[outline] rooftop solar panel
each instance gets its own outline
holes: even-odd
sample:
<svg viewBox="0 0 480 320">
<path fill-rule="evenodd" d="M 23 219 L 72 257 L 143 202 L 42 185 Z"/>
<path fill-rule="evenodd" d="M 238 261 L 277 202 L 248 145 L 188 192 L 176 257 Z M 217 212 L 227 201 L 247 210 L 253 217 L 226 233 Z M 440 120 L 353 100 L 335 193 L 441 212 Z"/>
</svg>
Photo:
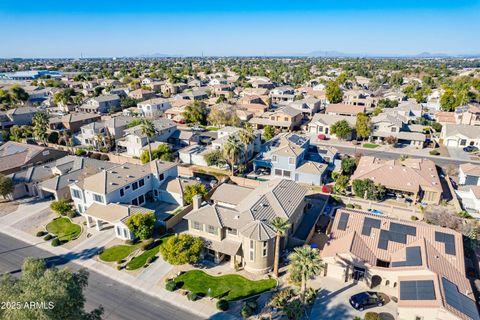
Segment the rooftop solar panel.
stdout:
<svg viewBox="0 0 480 320">
<path fill-rule="evenodd" d="M 405 261 L 398 261 L 392 262 L 392 267 L 413 266 L 418 266 L 422 265 L 421 249 L 417 246 L 413 247 L 410 247 L 406 248 L 406 257 Z"/>
<path fill-rule="evenodd" d="M 445 244 L 445 252 L 448 254 L 452 255 L 456 255 L 455 238 L 452 234 L 445 233 L 437 231 L 435 233 L 435 239 L 437 242 L 441 242 Z"/>
<path fill-rule="evenodd" d="M 389 230 L 398 233 L 403 234 L 407 234 L 412 236 L 416 236 L 416 227 L 406 225 L 392 222 L 390 224 Z"/>
<path fill-rule="evenodd" d="M 366 217 L 364 220 L 363 226 L 362 229 L 362 235 L 369 236 L 370 236 L 372 227 L 373 228 L 380 229 L 381 222 L 380 220 Z"/>
<path fill-rule="evenodd" d="M 342 212 L 338 223 L 337 228 L 340 230 L 346 230 L 347 225 L 349 217 L 349 214 L 345 212 Z"/>
<path fill-rule="evenodd" d="M 436 299 L 434 288 L 434 284 L 433 280 L 420 280 L 416 281 L 400 281 L 400 300 L 435 300 Z"/>
<path fill-rule="evenodd" d="M 474 320 L 479 320 L 480 318 L 476 305 L 474 300 L 470 299 L 468 296 L 464 295 L 458 291 L 457 285 L 442 277 L 442 283 L 445 295 L 446 303 L 455 309 L 469 317 Z"/>
</svg>

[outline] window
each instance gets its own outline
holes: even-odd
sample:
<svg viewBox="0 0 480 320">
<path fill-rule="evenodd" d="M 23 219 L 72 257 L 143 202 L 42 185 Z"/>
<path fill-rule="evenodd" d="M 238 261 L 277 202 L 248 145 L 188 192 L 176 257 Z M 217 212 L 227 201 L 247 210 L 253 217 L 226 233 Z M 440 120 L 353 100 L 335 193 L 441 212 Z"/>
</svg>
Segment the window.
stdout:
<svg viewBox="0 0 480 320">
<path fill-rule="evenodd" d="M 291 176 L 291 172 L 290 171 L 284 170 L 283 172 L 283 176 L 286 177 L 290 178 Z"/>
<path fill-rule="evenodd" d="M 139 187 L 143 187 L 144 185 L 144 179 L 140 179 L 142 180 L 139 180 Z"/>
<path fill-rule="evenodd" d="M 268 241 L 264 241 L 262 247 L 262 257 L 266 257 L 268 252 Z"/>
<path fill-rule="evenodd" d="M 254 261 L 255 245 L 254 241 L 252 240 L 250 240 L 250 246 L 249 253 L 250 261 Z"/>
<path fill-rule="evenodd" d="M 284 121 L 289 121 L 289 118 L 288 117 L 284 117 Z"/>
<path fill-rule="evenodd" d="M 154 196 L 157 197 L 158 195 L 158 191 L 156 190 L 154 190 Z"/>
<path fill-rule="evenodd" d="M 192 228 L 193 226 L 193 229 L 197 230 L 202 231 L 203 227 L 203 225 L 196 221 L 193 221 Z"/>
<path fill-rule="evenodd" d="M 79 213 L 83 213 L 83 208 L 79 203 L 78 207 L 78 211 Z"/>
<path fill-rule="evenodd" d="M 104 202 L 103 197 L 104 196 L 99 195 L 94 193 L 93 196 L 94 201 L 97 202 L 102 203 Z"/>
<path fill-rule="evenodd" d="M 164 175 L 162 172 L 159 176 L 159 180 L 161 181 L 164 180 Z"/>
<path fill-rule="evenodd" d="M 391 132 L 396 132 L 396 127 L 392 127 L 391 130 Z"/>
<path fill-rule="evenodd" d="M 217 228 L 213 226 L 209 225 L 208 224 L 207 232 L 211 234 L 217 234 Z"/>
<path fill-rule="evenodd" d="M 270 117 L 271 120 L 275 120 L 275 117 L 273 116 Z"/>
<path fill-rule="evenodd" d="M 132 185 L 132 190 L 134 190 L 138 189 L 138 182 L 134 182 Z"/>
<path fill-rule="evenodd" d="M 289 164 L 291 164 L 291 165 L 295 163 L 294 161 L 295 159 L 291 157 L 289 157 Z"/>
<path fill-rule="evenodd" d="M 79 190 L 73 189 L 72 192 L 72 196 L 77 199 L 81 199 L 81 194 Z M 28 188 L 27 191 L 28 193 Z"/>
<path fill-rule="evenodd" d="M 282 175 L 282 170 L 280 169 L 275 169 L 275 175 L 280 176 Z"/>
<path fill-rule="evenodd" d="M 250 260 L 250 261 L 254 261 L 254 251 L 251 250 L 250 253 L 250 258 L 249 256 Z"/>
<path fill-rule="evenodd" d="M 277 156 L 275 155 L 272 156 L 272 161 L 275 162 L 277 161 Z"/>
<path fill-rule="evenodd" d="M 467 140 L 465 139 L 461 139 L 460 141 L 460 145 L 463 146 L 465 146 L 467 144 Z"/>
<path fill-rule="evenodd" d="M 140 195 L 138 198 L 138 202 L 139 204 L 143 204 L 145 201 L 144 195 Z"/>
<path fill-rule="evenodd" d="M 130 186 L 128 185 L 124 187 L 125 190 L 130 189 Z"/>
<path fill-rule="evenodd" d="M 120 190 L 120 196 L 123 197 L 124 195 L 124 190 L 122 187 Z"/>
<path fill-rule="evenodd" d="M 319 132 L 323 132 L 324 127 L 322 126 L 321 125 L 318 129 Z"/>
</svg>

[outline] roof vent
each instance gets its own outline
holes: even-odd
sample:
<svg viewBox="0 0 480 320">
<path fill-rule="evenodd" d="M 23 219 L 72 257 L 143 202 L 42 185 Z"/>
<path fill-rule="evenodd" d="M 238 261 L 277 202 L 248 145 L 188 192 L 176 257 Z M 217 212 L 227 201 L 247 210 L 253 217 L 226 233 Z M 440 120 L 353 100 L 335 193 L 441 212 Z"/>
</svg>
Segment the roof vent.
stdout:
<svg viewBox="0 0 480 320">
<path fill-rule="evenodd" d="M 236 220 L 237 220 L 241 217 L 239 215 L 235 215 L 234 218 Z"/>
<path fill-rule="evenodd" d="M 268 207 L 268 204 L 266 203 L 262 203 L 261 206 L 264 207 Z"/>
</svg>

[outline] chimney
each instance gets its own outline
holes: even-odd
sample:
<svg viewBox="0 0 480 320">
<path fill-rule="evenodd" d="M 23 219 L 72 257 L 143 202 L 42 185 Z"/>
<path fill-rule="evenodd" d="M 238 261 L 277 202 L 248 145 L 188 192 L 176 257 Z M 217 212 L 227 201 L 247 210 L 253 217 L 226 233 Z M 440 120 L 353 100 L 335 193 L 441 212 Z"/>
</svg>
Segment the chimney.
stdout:
<svg viewBox="0 0 480 320">
<path fill-rule="evenodd" d="M 200 195 L 194 195 L 192 198 L 193 210 L 198 210 L 200 208 L 202 201 L 202 196 Z"/>
</svg>

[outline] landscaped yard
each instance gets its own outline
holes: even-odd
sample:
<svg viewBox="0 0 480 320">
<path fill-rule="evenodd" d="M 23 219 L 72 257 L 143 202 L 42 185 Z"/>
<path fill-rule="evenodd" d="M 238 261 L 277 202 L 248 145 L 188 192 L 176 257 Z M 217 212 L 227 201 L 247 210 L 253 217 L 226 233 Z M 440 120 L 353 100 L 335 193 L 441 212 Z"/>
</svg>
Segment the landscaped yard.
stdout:
<svg viewBox="0 0 480 320">
<path fill-rule="evenodd" d="M 135 250 L 142 244 L 140 243 L 133 245 L 119 245 L 113 246 L 103 251 L 99 256 L 102 261 L 108 262 L 112 262 L 121 260 L 125 258 Z"/>
<path fill-rule="evenodd" d="M 135 257 L 127 263 L 126 268 L 128 270 L 134 270 L 138 269 L 142 267 L 146 264 L 148 259 L 157 255 L 159 251 L 161 246 L 168 238 L 172 236 L 173 235 L 169 235 L 155 241 L 155 246 L 150 249 L 145 251 L 141 254 L 140 255 Z"/>
<path fill-rule="evenodd" d="M 368 148 L 373 149 L 378 147 L 378 145 L 376 144 L 368 143 L 364 143 L 363 146 L 364 148 Z"/>
<path fill-rule="evenodd" d="M 55 219 L 46 226 L 47 231 L 57 236 L 60 241 L 70 241 L 78 237 L 81 231 L 81 227 L 79 225 L 72 223 L 69 218 L 63 217 Z"/>
<path fill-rule="evenodd" d="M 208 295 L 208 289 L 211 288 L 210 296 L 217 298 L 221 298 L 229 301 L 236 300 L 264 292 L 274 288 L 277 284 L 276 280 L 272 279 L 268 279 L 256 281 L 249 280 L 239 275 L 211 276 L 200 270 L 191 270 L 177 277 L 175 280 L 178 286 L 201 295 Z"/>
</svg>

